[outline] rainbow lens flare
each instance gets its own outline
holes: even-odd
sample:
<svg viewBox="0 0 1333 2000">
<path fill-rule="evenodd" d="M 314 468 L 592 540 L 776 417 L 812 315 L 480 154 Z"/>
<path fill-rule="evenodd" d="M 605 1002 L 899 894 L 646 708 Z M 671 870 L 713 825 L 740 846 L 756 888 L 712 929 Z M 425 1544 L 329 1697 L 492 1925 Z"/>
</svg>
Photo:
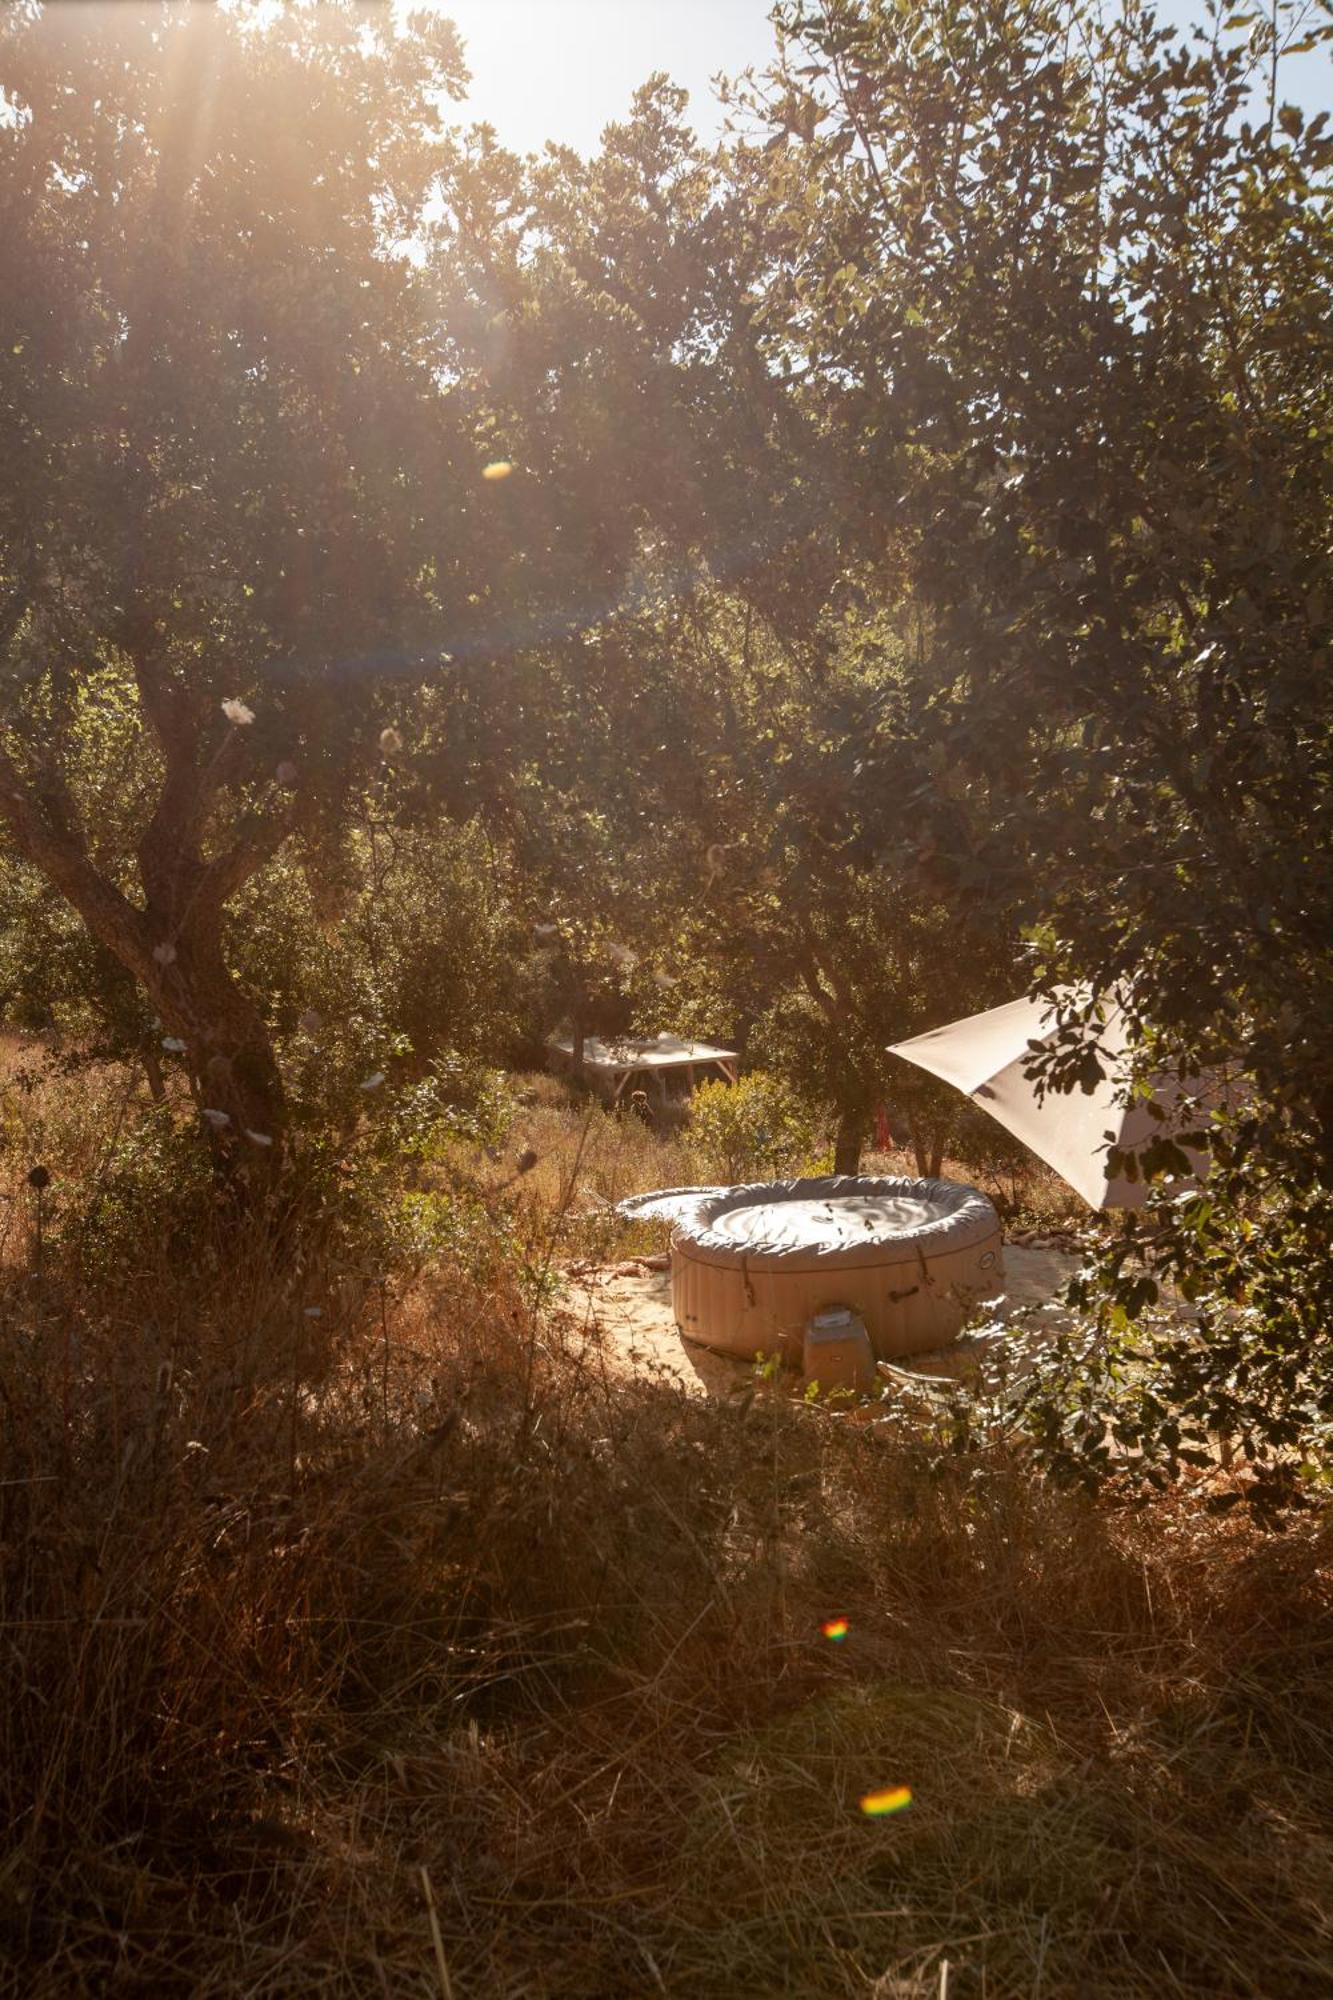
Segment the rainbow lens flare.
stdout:
<svg viewBox="0 0 1333 2000">
<path fill-rule="evenodd" d="M 911 1789 L 903 1785 L 871 1792 L 863 1796 L 860 1801 L 860 1808 L 863 1814 L 870 1817 L 888 1816 L 902 1811 L 912 1803 Z"/>
<path fill-rule="evenodd" d="M 844 1617 L 837 1617 L 824 1621 L 821 1628 L 824 1637 L 833 1642 L 842 1642 L 846 1637 L 849 1630 L 849 1621 Z"/>
</svg>

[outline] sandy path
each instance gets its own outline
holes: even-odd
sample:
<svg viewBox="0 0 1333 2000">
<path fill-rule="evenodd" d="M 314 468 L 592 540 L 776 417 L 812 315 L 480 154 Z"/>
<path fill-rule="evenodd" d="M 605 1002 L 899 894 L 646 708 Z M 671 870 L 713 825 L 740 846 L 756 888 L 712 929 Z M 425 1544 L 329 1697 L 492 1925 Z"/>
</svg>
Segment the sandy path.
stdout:
<svg viewBox="0 0 1333 2000">
<path fill-rule="evenodd" d="M 673 1381 L 693 1395 L 726 1395 L 749 1381 L 750 1364 L 683 1340 L 672 1314 L 669 1272 L 622 1265 L 581 1272 L 567 1279 L 566 1302 L 579 1319 L 599 1332 L 603 1355 L 612 1370 Z M 1005 1249 L 1007 1291 L 986 1328 L 946 1348 L 909 1358 L 903 1367 L 939 1379 L 967 1379 L 982 1360 L 1007 1353 L 1016 1367 L 1068 1322 L 1070 1316 L 1050 1301 L 1084 1261 L 1078 1253 L 1052 1247 L 1010 1243 Z"/>
</svg>

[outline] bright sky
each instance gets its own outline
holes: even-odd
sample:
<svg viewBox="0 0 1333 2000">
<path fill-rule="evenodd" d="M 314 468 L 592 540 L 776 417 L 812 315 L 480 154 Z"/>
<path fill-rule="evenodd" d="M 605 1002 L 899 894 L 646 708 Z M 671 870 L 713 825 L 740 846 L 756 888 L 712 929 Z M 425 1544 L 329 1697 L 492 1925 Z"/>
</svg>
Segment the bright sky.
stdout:
<svg viewBox="0 0 1333 2000">
<path fill-rule="evenodd" d="M 633 91 L 659 69 L 690 91 L 692 123 L 704 138 L 716 137 L 723 117 L 709 84 L 718 71 L 733 75 L 750 65 L 765 66 L 775 44 L 767 16 L 773 0 L 429 0 L 454 20 L 464 41 L 473 84 L 462 115 L 493 124 L 502 143 L 519 152 L 537 150 L 550 138 L 585 153 L 596 150 L 602 127 L 626 114 Z"/>
<path fill-rule="evenodd" d="M 709 84 L 714 74 L 766 66 L 775 45 L 768 15 L 772 0 L 426 0 L 453 18 L 464 39 L 474 82 L 462 118 L 493 123 L 502 143 L 520 152 L 539 149 L 549 137 L 586 153 L 596 149 L 602 127 L 626 114 L 632 91 L 655 70 L 663 70 L 690 92 L 692 121 L 705 140 L 717 136 L 722 116 Z M 1333 60 L 1327 53 L 1292 61 L 1287 91 L 1310 110 L 1333 107 Z M 1160 0 L 1160 16 L 1181 27 L 1205 17 L 1204 0 Z"/>
</svg>

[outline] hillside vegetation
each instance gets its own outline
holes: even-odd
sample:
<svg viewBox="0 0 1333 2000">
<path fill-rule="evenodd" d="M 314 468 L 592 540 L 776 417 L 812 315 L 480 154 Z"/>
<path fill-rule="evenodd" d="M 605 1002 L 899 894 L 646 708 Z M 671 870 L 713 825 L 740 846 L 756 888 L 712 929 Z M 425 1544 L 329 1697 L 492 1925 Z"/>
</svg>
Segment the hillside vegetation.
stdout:
<svg viewBox="0 0 1333 2000">
<path fill-rule="evenodd" d="M 1305 1995 L 1322 1983 L 1333 1875 L 1327 1522 L 1304 1516 L 1268 1532 L 1205 1511 L 1188 1487 L 1144 1511 L 1115 1509 L 1035 1480 L 1021 1458 L 958 1427 L 806 1405 L 772 1379 L 727 1402 L 624 1376 L 537 1279 L 590 1244 L 549 1159 L 576 1154 L 587 1114 L 541 1108 L 546 1185 L 486 1201 L 464 1241 L 418 1265 L 328 1227 L 291 1244 L 225 1216 L 188 1220 L 117 1073 L 43 1081 L 20 1102 L 68 1164 L 49 1195 L 43 1273 L 33 1270 L 33 1193 L 12 1168 L 5 1186 L 0 1614 L 6 1639 L 0 1923 L 13 1990 L 30 1993 L 883 1994 Z M 667 1180 L 683 1158 L 631 1121 L 635 1180 Z M 908 1784 L 912 1807 L 879 1822 L 858 1811 L 864 1793 Z M 408 1228 L 420 1191 L 380 1185 Z M 584 1147 L 589 1186 L 619 1162 Z M 820 1626 L 841 1614 L 851 1629 L 834 1645 Z"/>
<path fill-rule="evenodd" d="M 777 0 L 770 65 L 728 87 L 725 136 L 703 145 L 671 80 L 649 77 L 594 153 L 518 157 L 467 119 L 465 51 L 447 15 L 351 4 L 6 4 L 0 31 L 0 1987 L 15 1994 L 751 2000 L 1294 2000 L 1333 1987 L 1328 1452 L 1333 1421 L 1333 573 L 1333 134 L 1290 98 L 1291 57 L 1333 50 L 1328 7 L 1242 5 L 1181 36 L 1134 0 Z M 857 1167 L 975 1181 L 1014 1236 L 1055 1235 L 1083 1256 L 1061 1334 L 1022 1378 L 858 1399 L 817 1394 L 763 1360 L 711 1397 L 627 1360 L 572 1279 L 662 1250 L 664 1230 L 615 1214 L 632 1192 Z M 1181 1084 L 1197 1125 L 1109 1163 L 1143 1184 L 1141 1208 L 1098 1216 L 977 1106 L 887 1052 L 907 1037 L 1026 994 L 1046 1001 L 1052 1034 L 1026 1067 L 1047 1094 Z M 737 1049 L 740 1083 L 606 1108 L 583 1085 L 588 1037 L 667 1031 Z M 576 1050 L 568 1082 L 545 1073 L 557 1028 Z"/>
</svg>

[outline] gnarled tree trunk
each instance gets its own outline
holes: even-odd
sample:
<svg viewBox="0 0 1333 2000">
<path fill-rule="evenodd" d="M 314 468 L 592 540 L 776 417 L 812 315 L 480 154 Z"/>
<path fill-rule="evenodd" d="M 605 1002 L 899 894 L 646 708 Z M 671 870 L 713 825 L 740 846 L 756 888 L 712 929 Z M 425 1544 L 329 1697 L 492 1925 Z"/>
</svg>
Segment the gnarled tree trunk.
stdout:
<svg viewBox="0 0 1333 2000">
<path fill-rule="evenodd" d="M 291 829 L 291 813 L 246 821 L 224 849 L 206 861 L 201 853 L 204 825 L 229 759 L 223 752 L 201 768 L 195 763 L 193 735 L 161 726 L 160 714 L 153 716 L 166 751 L 167 773 L 155 812 L 139 846 L 139 871 L 145 894 L 143 906 L 133 903 L 90 859 L 73 801 L 57 773 L 46 768 L 27 778 L 0 752 L 0 812 L 21 852 L 65 895 L 92 934 L 143 987 L 162 1021 L 164 1043 L 179 1042 L 195 1097 L 220 1167 L 230 1176 L 269 1185 L 280 1169 L 286 1120 L 281 1078 L 266 1023 L 227 965 L 222 947 L 223 912 L 230 898 L 277 849 Z"/>
<path fill-rule="evenodd" d="M 253 1152 L 275 1170 L 282 1156 L 286 1121 L 283 1085 L 267 1027 L 254 1001 L 241 989 L 222 956 L 219 916 L 210 912 L 203 923 L 188 915 L 176 930 L 163 929 L 175 955 L 165 966 L 153 960 L 153 974 L 144 983 L 170 1038 L 182 1042 L 193 1094 L 220 1154 Z M 150 905 L 147 920 L 156 927 L 160 913 Z"/>
</svg>

